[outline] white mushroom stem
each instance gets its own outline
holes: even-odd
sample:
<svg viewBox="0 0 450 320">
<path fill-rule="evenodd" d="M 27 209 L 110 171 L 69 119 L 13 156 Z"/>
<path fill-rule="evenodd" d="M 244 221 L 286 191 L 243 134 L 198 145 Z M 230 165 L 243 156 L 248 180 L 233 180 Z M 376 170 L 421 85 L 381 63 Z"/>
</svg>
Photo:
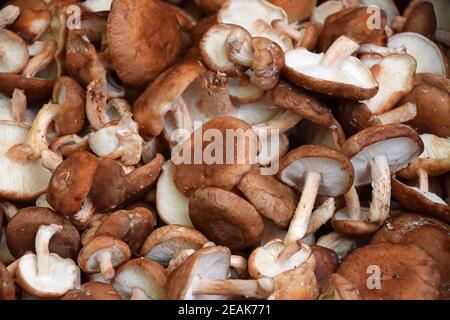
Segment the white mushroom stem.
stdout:
<svg viewBox="0 0 450 320">
<path fill-rule="evenodd" d="M 46 149 L 41 152 L 41 157 L 40 161 L 42 165 L 42 166 L 46 168 L 52 172 L 54 172 L 56 169 L 63 161 L 62 157 L 61 157 L 56 153 L 50 150 Z"/>
<path fill-rule="evenodd" d="M 232 30 L 228 36 L 227 36 L 225 44 L 228 56 L 231 61 L 240 65 L 248 67 L 252 67 L 253 63 L 253 53 L 251 45 L 251 36 L 240 28 L 235 28 L 237 29 Z"/>
<path fill-rule="evenodd" d="M 109 122 L 109 118 L 106 111 L 107 107 L 107 84 L 105 80 L 94 80 L 89 84 L 87 88 L 86 101 L 86 115 L 91 126 L 96 130 L 98 130 L 105 126 Z"/>
<path fill-rule="evenodd" d="M 329 197 L 325 202 L 312 212 L 306 233 L 307 236 L 312 235 L 334 215 L 336 209 L 334 197 Z"/>
<path fill-rule="evenodd" d="M 27 105 L 27 99 L 24 93 L 24 91 L 16 88 L 17 89 L 14 89 L 11 101 L 12 111 L 12 117 L 14 121 L 20 122 L 24 122 L 25 120 L 25 112 Z"/>
<path fill-rule="evenodd" d="M 348 208 L 350 219 L 356 221 L 361 220 L 361 210 L 359 198 L 355 186 L 352 186 L 350 190 L 344 195 L 346 205 Z"/>
<path fill-rule="evenodd" d="M 110 250 L 105 250 L 99 254 L 97 258 L 100 265 L 100 272 L 103 278 L 107 280 L 112 279 L 114 276 L 115 272 L 114 268 L 112 264 L 112 254 Z"/>
<path fill-rule="evenodd" d="M 288 110 L 283 110 L 275 115 L 272 119 L 265 123 L 258 124 L 252 127 L 255 132 L 256 132 L 259 137 L 264 135 L 266 138 L 273 129 L 273 132 L 283 133 L 298 124 L 302 119 L 302 118 Z"/>
<path fill-rule="evenodd" d="M 306 174 L 305 183 L 300 200 L 290 224 L 287 234 L 284 241 L 286 245 L 292 242 L 295 242 L 302 239 L 305 235 L 307 230 L 310 218 L 318 192 L 320 185 L 322 177 L 320 173 L 314 172 L 309 172 Z"/>
<path fill-rule="evenodd" d="M 62 230 L 64 226 L 58 225 L 53 224 L 51 225 L 41 225 L 38 230 L 36 235 L 35 242 L 35 247 L 37 259 L 37 276 L 44 278 L 50 276 L 50 262 L 49 243 L 54 234 Z"/>
<path fill-rule="evenodd" d="M 247 262 L 245 258 L 241 256 L 237 255 L 232 255 L 230 259 L 230 267 L 235 270 L 238 275 L 239 276 L 244 275 L 247 270 Z"/>
<path fill-rule="evenodd" d="M 18 210 L 16 206 L 10 202 L 6 201 L 2 201 L 1 203 L 0 201 L 0 206 L 7 220 L 8 221 L 12 219 L 14 215 L 18 212 Z"/>
<path fill-rule="evenodd" d="M 240 296 L 248 298 L 265 299 L 273 292 L 273 280 L 268 278 L 263 278 L 256 280 L 220 280 L 198 279 L 194 282 L 193 293 L 195 295 L 213 295 L 236 296 Z"/>
<path fill-rule="evenodd" d="M 346 36 L 341 36 L 330 46 L 320 62 L 321 65 L 328 67 L 332 67 L 336 68 L 339 67 L 344 60 L 358 50 L 359 44 Z"/>
<path fill-rule="evenodd" d="M 25 68 L 22 72 L 22 75 L 27 78 L 31 78 L 35 76 L 40 70 L 44 69 L 54 60 L 54 56 L 57 48 L 57 43 L 53 40 L 47 42 L 43 51 L 35 56 L 29 60 Z"/>
<path fill-rule="evenodd" d="M 341 260 L 351 251 L 358 245 L 356 239 L 347 237 L 334 231 L 330 233 L 325 235 L 324 235 L 317 240 L 316 245 L 331 249 L 336 253 L 340 260 Z"/>
<path fill-rule="evenodd" d="M 417 171 L 417 172 L 419 179 L 419 187 L 420 191 L 425 192 L 429 192 L 429 182 L 428 175 L 427 171 L 421 168 L 420 167 Z"/>
<path fill-rule="evenodd" d="M 386 156 L 380 154 L 370 161 L 371 174 L 372 180 L 372 201 L 370 205 L 369 212 L 369 221 L 372 222 L 383 223 L 388 216 L 390 208 L 391 190 L 391 183 L 390 170 Z"/>
<path fill-rule="evenodd" d="M 187 106 L 183 98 L 179 97 L 175 103 L 173 108 L 167 112 L 165 120 L 164 131 L 164 135 L 167 141 L 173 146 L 180 144 L 187 140 L 190 136 L 193 131 L 193 123 Z"/>
<path fill-rule="evenodd" d="M 144 290 L 138 287 L 134 287 L 132 290 L 132 294 L 131 295 L 130 300 L 152 300 L 150 296 L 148 296 Z"/>
<path fill-rule="evenodd" d="M 417 109 L 416 104 L 408 102 L 396 108 L 386 112 L 380 115 L 373 116 L 371 121 L 376 121 L 383 125 L 390 124 L 395 124 L 407 122 L 413 120 L 417 115 Z"/>
<path fill-rule="evenodd" d="M 76 214 L 71 217 L 71 219 L 78 222 L 79 223 L 84 224 L 88 222 L 94 215 L 95 213 L 95 207 L 92 201 L 89 197 L 88 197 L 83 200 L 81 209 Z"/>
<path fill-rule="evenodd" d="M 201 90 L 201 98 L 198 104 L 198 106 L 201 112 L 208 117 L 232 115 L 236 110 L 236 109 L 232 102 L 229 94 L 228 81 L 228 77 L 212 72 L 206 72 L 200 76 Z"/>
<path fill-rule="evenodd" d="M 14 5 L 8 5 L 6 6 L 0 10 L 0 29 L 1 29 L 8 25 L 13 24 L 20 14 L 20 8 Z"/>
<path fill-rule="evenodd" d="M 66 146 L 79 144 L 78 145 L 82 146 L 83 144 L 87 146 L 88 144 L 88 138 L 87 134 L 86 136 L 82 138 L 79 136 L 75 134 L 70 134 L 72 135 L 67 135 L 59 137 L 53 141 L 50 145 L 50 150 L 51 150 L 62 157 L 62 153 L 61 149 Z"/>
</svg>

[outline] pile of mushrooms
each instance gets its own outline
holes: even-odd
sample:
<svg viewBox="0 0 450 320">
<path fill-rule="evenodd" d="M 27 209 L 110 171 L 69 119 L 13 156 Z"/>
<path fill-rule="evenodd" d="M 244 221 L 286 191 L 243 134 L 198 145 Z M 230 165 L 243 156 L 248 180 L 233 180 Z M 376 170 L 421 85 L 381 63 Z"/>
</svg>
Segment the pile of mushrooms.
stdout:
<svg viewBox="0 0 450 320">
<path fill-rule="evenodd" d="M 291 300 L 450 300 L 450 8 L 444 1 L 340 0 L 186 0 L 182 1 L 144 0 L 11 0 L 0 7 L 0 256 L 0 300 L 43 299 L 79 300 L 246 299 Z"/>
</svg>

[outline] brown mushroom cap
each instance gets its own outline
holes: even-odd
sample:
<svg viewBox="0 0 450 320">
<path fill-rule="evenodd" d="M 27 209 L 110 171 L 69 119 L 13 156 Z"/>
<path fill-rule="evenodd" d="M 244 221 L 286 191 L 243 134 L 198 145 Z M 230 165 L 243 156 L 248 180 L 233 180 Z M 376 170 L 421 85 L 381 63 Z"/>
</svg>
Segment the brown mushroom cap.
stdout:
<svg viewBox="0 0 450 320">
<path fill-rule="evenodd" d="M 250 125 L 243 121 L 236 118 L 228 117 L 216 117 L 205 124 L 194 132 L 189 140 L 185 142 L 183 150 L 183 158 L 187 156 L 188 163 L 175 164 L 174 181 L 179 191 L 188 196 L 197 189 L 208 187 L 219 187 L 226 190 L 231 190 L 239 181 L 244 174 L 249 171 L 254 163 L 254 153 L 257 149 L 257 137 Z M 195 163 L 195 149 L 201 149 L 203 155 L 207 147 L 211 148 L 211 142 L 205 140 L 204 135 L 210 130 L 214 130 L 221 135 L 220 137 L 224 143 L 218 147 L 222 149 L 222 155 L 219 159 L 217 153 L 215 158 L 219 163 L 207 164 L 205 159 L 202 158 L 199 164 Z M 234 135 L 233 142 L 233 158 L 229 156 L 231 146 L 225 142 L 228 138 L 230 132 Z M 201 148 L 197 145 L 201 142 Z M 239 151 L 236 146 L 240 146 Z M 198 137 L 200 132 L 201 137 Z"/>
<path fill-rule="evenodd" d="M 76 81 L 71 78 L 66 76 L 61 76 L 55 83 L 53 90 L 53 103 L 62 105 L 63 111 L 56 116 L 55 123 L 55 128 L 59 135 L 64 135 L 75 134 L 79 132 L 84 128 L 85 116 L 85 102 L 83 89 Z"/>
<path fill-rule="evenodd" d="M 209 241 L 204 235 L 195 229 L 189 227 L 177 225 L 166 225 L 155 230 L 148 236 L 141 248 L 140 255 L 157 262 L 166 267 L 171 259 L 176 257 L 179 252 L 186 249 L 192 249 L 196 250 L 201 248 L 206 243 Z"/>
<path fill-rule="evenodd" d="M 383 243 L 387 242 L 397 244 L 413 244 L 425 250 L 433 257 L 437 264 L 441 275 L 441 299 L 448 296 L 450 285 L 450 239 L 449 234 L 450 230 L 448 225 L 434 218 L 412 214 L 407 214 L 397 217 L 388 219 L 384 225 L 371 239 L 371 244 Z"/>
<path fill-rule="evenodd" d="M 370 215 L 369 208 L 365 207 L 360 207 L 360 220 L 355 220 L 350 218 L 350 212 L 348 206 L 337 211 L 333 216 L 331 220 L 331 224 L 334 229 L 341 234 L 350 236 L 355 237 L 359 235 L 364 235 L 371 234 L 377 231 L 380 227 L 381 221 L 370 221 Z"/>
<path fill-rule="evenodd" d="M 123 82 L 136 87 L 142 87 L 155 78 L 175 61 L 182 49 L 182 38 L 180 29 L 176 18 L 172 11 L 158 1 L 150 0 L 117 0 L 112 3 L 107 25 L 108 48 L 112 65 Z"/>
<path fill-rule="evenodd" d="M 89 282 L 82 284 L 80 289 L 73 289 L 67 292 L 60 300 L 122 300 L 120 296 L 115 289 L 111 284 L 102 283 L 98 282 Z"/>
<path fill-rule="evenodd" d="M 24 76 L 8 73 L 0 73 L 0 91 L 6 95 L 11 96 L 15 89 L 23 90 L 29 102 L 43 101 L 51 97 L 54 84 L 54 80 L 30 78 L 22 77 Z"/>
<path fill-rule="evenodd" d="M 338 258 L 336 254 L 333 250 L 323 247 L 315 245 L 311 246 L 312 254 L 315 258 L 316 262 L 316 266 L 314 272 L 319 286 L 322 291 L 326 289 L 329 285 L 331 276 L 336 270 L 339 264 Z"/>
<path fill-rule="evenodd" d="M 8 270 L 0 260 L 0 300 L 14 300 L 16 299 L 15 294 L 15 286 L 14 281 L 10 274 Z"/>
<path fill-rule="evenodd" d="M 95 173 L 99 164 L 99 160 L 92 154 L 85 151 L 81 151 L 71 155 L 58 166 L 54 172 L 49 184 L 47 192 L 47 201 L 57 212 L 66 216 L 71 216 L 77 213 L 81 209 L 83 202 L 88 195 L 94 180 Z"/>
<path fill-rule="evenodd" d="M 126 183 L 125 172 L 119 163 L 114 160 L 108 159 L 102 159 L 99 163 L 93 179 L 91 188 L 89 192 L 89 197 L 93 202 L 98 213 L 99 212 L 107 212 L 115 209 L 126 200 Z"/>
<path fill-rule="evenodd" d="M 194 226 L 211 240 L 221 245 L 225 245 L 233 250 L 237 250 L 255 246 L 261 238 L 263 233 L 264 227 L 263 219 L 252 205 L 235 194 L 218 188 L 206 188 L 195 191 L 189 200 L 189 215 Z"/>
<path fill-rule="evenodd" d="M 288 18 L 290 22 L 297 21 L 301 21 L 307 19 L 310 15 L 315 7 L 318 0 L 307 0 L 303 1 L 289 0 L 268 0 L 273 4 L 281 7 L 287 12 Z"/>
<path fill-rule="evenodd" d="M 354 186 L 368 185 L 371 181 L 371 177 L 369 164 L 370 160 L 379 155 L 385 155 L 389 165 L 391 173 L 395 173 L 407 165 L 421 154 L 423 150 L 423 144 L 419 136 L 415 130 L 408 126 L 404 125 L 393 124 L 366 128 L 348 139 L 342 147 L 342 151 L 346 156 L 350 158 L 355 172 L 355 177 Z"/>
<path fill-rule="evenodd" d="M 361 298 L 367 300 L 375 299 L 396 300 L 422 299 L 427 300 L 439 299 L 439 288 L 440 280 L 439 271 L 436 263 L 433 259 L 425 250 L 413 245 L 404 245 L 396 244 L 382 243 L 378 244 L 369 245 L 353 250 L 344 260 L 338 268 L 337 273 L 341 275 L 356 286 L 361 295 Z M 377 266 L 380 270 L 381 289 L 369 289 L 367 285 L 368 277 L 372 274 L 367 272 L 369 266 Z"/>
<path fill-rule="evenodd" d="M 350 188 L 353 182 L 353 171 L 352 166 L 348 158 L 336 150 L 328 147 L 322 146 L 306 145 L 298 148 L 288 153 L 280 162 L 280 170 L 278 175 L 279 179 L 288 185 L 302 192 L 304 186 L 307 173 L 313 171 L 321 174 L 321 181 L 318 193 L 322 195 L 333 196 L 338 196 L 347 192 Z"/>
<path fill-rule="evenodd" d="M 402 31 L 409 32 L 415 32 L 427 37 L 429 38 L 433 38 L 436 30 L 437 22 L 435 11 L 432 3 L 425 1 L 414 4 L 414 7 L 408 13 L 407 19 L 403 27 Z"/>
<path fill-rule="evenodd" d="M 39 39 L 43 35 L 50 25 L 52 17 L 50 12 L 47 8 L 34 10 L 35 9 L 30 9 L 26 6 L 21 8 L 21 12 L 17 20 L 10 27 L 10 28 L 28 42 L 32 43 Z"/>
<path fill-rule="evenodd" d="M 148 236 L 153 230 L 152 222 L 152 217 L 146 212 L 131 210 L 119 210 L 107 216 L 97 230 L 94 237 L 103 236 L 109 236 L 123 241 L 127 243 L 132 253 L 137 254 L 142 244 Z"/>
<path fill-rule="evenodd" d="M 57 233 L 51 238 L 49 246 L 49 251 L 55 253 L 64 258 L 76 258 L 80 249 L 80 236 L 76 228 L 68 220 L 49 209 L 40 207 L 28 207 L 18 211 L 9 222 L 6 229 L 6 237 L 8 247 L 14 257 L 19 258 L 28 251 L 34 251 L 36 233 L 41 225 L 49 225 L 54 224 L 63 226 L 63 230 Z"/>
<path fill-rule="evenodd" d="M 83 272 L 90 273 L 96 273 L 101 271 L 100 266 L 100 262 L 98 258 L 101 253 L 106 251 L 111 252 L 111 263 L 112 267 L 116 267 L 122 264 L 130 259 L 131 253 L 129 248 L 126 243 L 120 240 L 111 237 L 105 236 L 100 236 L 93 239 L 84 246 L 81 250 L 78 256 L 78 264 Z"/>
<path fill-rule="evenodd" d="M 138 288 L 143 291 L 151 300 L 160 300 L 165 299 L 165 287 L 167 279 L 166 270 L 159 264 L 149 259 L 143 258 L 139 258 L 128 261 L 118 269 L 114 279 L 113 280 L 113 284 L 117 291 L 123 299 L 128 299 L 132 296 L 134 288 Z"/>
<path fill-rule="evenodd" d="M 288 227 L 294 213 L 298 200 L 293 190 L 272 176 L 261 175 L 258 169 L 254 169 L 242 177 L 237 187 L 245 196 L 248 200 L 257 210 L 261 215 L 273 221 L 279 227 L 285 229 Z"/>
</svg>

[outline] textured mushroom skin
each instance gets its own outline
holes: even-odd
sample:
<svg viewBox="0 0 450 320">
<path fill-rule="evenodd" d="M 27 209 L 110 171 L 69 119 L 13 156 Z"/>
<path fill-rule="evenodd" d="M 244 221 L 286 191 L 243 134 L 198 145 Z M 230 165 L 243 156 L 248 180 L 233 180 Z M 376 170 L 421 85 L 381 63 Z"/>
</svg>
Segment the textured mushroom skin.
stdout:
<svg viewBox="0 0 450 320">
<path fill-rule="evenodd" d="M 55 234 L 51 239 L 49 245 L 49 251 L 55 253 L 64 258 L 76 259 L 81 246 L 81 238 L 77 230 L 68 220 L 49 209 L 41 207 L 29 207 L 20 210 L 17 214 L 15 214 L 8 224 L 6 230 L 7 245 L 14 257 L 19 258 L 28 251 L 34 251 L 36 234 L 40 226 L 54 224 L 63 226 L 63 230 Z"/>
<path fill-rule="evenodd" d="M 371 245 L 356 249 L 347 256 L 338 268 L 337 272 L 356 286 L 361 295 L 362 299 L 367 300 L 435 300 L 439 298 L 439 291 L 440 277 L 438 268 L 436 263 L 433 259 L 425 250 L 413 245 L 404 245 L 383 243 Z M 367 285 L 368 277 L 372 274 L 367 271 L 369 266 L 379 266 L 381 273 L 381 289 L 369 289 Z"/>
<path fill-rule="evenodd" d="M 0 260 L 0 300 L 15 300 L 15 286 L 14 282 L 7 269 Z"/>
<path fill-rule="evenodd" d="M 123 82 L 136 87 L 142 87 L 155 78 L 175 61 L 182 49 L 182 39 L 181 32 L 174 14 L 158 0 L 116 0 L 112 4 L 107 24 L 108 44 L 112 65 Z"/>
<path fill-rule="evenodd" d="M 71 216 L 75 214 L 81 209 L 83 201 L 90 191 L 99 162 L 95 156 L 88 152 L 83 151 L 73 154 L 60 164 L 54 172 L 49 184 L 47 192 L 47 200 L 52 207 L 59 213 L 66 216 Z"/>
<path fill-rule="evenodd" d="M 83 284 L 82 284 L 80 289 L 73 289 L 67 292 L 60 300 L 122 300 L 120 296 L 111 284 L 102 283 L 98 282 L 88 282 Z"/>
<path fill-rule="evenodd" d="M 264 228 L 264 224 L 262 218 L 253 206 L 243 199 L 233 193 L 222 190 L 218 188 L 207 188 L 195 191 L 189 200 L 189 215 L 194 226 L 211 240 L 221 245 L 225 245 L 233 250 L 238 250 L 254 246 L 261 239 Z"/>
</svg>

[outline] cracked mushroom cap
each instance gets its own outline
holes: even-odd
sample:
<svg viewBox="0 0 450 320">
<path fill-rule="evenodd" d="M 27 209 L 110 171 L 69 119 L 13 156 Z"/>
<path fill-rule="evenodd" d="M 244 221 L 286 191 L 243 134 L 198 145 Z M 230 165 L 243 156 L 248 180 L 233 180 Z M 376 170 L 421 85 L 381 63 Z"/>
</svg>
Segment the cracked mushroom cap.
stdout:
<svg viewBox="0 0 450 320">
<path fill-rule="evenodd" d="M 393 124 L 367 128 L 361 131 L 347 140 L 342 147 L 342 151 L 346 156 L 350 158 L 355 172 L 354 186 L 361 186 L 371 183 L 371 178 L 369 162 L 375 157 L 379 155 L 385 155 L 387 159 L 391 173 L 395 173 L 406 166 L 423 152 L 423 144 L 419 136 L 415 130 L 408 126 L 404 125 Z"/>
<path fill-rule="evenodd" d="M 411 186 L 401 181 L 395 176 L 392 179 L 392 194 L 395 199 L 402 204 L 402 206 L 412 211 L 436 216 L 443 220 L 443 221 L 450 222 L 450 206 L 441 198 L 433 192 L 420 190 L 419 188 Z"/>
<path fill-rule="evenodd" d="M 406 48 L 407 53 L 414 57 L 417 62 L 417 66 L 416 73 L 436 73 L 446 78 L 447 74 L 444 56 L 438 46 L 433 42 L 420 34 L 413 32 L 402 32 L 393 36 L 388 39 L 388 47 L 393 48 L 398 48 L 402 46 Z"/>
<path fill-rule="evenodd" d="M 80 289 L 73 289 L 67 292 L 60 300 L 122 300 L 120 296 L 115 289 L 111 284 L 102 283 L 98 282 L 88 282 L 81 285 Z"/>
<path fill-rule="evenodd" d="M 415 214 L 406 214 L 398 217 L 388 219 L 384 225 L 371 239 L 372 244 L 382 243 L 409 244 L 415 245 L 425 250 L 433 257 L 437 264 L 441 275 L 441 299 L 449 296 L 450 282 L 450 248 L 449 225 L 430 217 L 422 216 Z"/>
<path fill-rule="evenodd" d="M 167 280 L 166 292 L 168 300 L 211 300 L 224 299 L 224 296 L 203 295 L 195 295 L 192 293 L 196 278 L 199 279 L 224 280 L 228 278 L 230 267 L 231 252 L 228 248 L 220 246 L 213 246 L 198 250 L 193 254 L 179 267 L 170 274 Z"/>
<path fill-rule="evenodd" d="M 324 146 L 304 145 L 288 153 L 280 162 L 280 170 L 278 174 L 279 179 L 288 185 L 302 192 L 305 182 L 306 177 L 308 172 L 316 172 L 321 174 L 321 179 L 318 194 L 329 196 L 338 196 L 346 193 L 352 185 L 353 181 L 353 170 L 352 165 L 349 159 L 337 150 Z"/>
<path fill-rule="evenodd" d="M 196 190 L 189 199 L 189 214 L 194 227 L 204 234 L 212 241 L 220 245 L 224 245 L 233 250 L 238 250 L 248 248 L 254 246 L 261 240 L 264 229 L 264 223 L 262 218 L 253 206 L 245 200 L 233 193 L 219 188 L 207 188 Z"/>
<path fill-rule="evenodd" d="M 79 132 L 84 128 L 85 118 L 85 101 L 83 88 L 76 81 L 71 78 L 66 76 L 62 76 L 56 80 L 53 90 L 53 103 L 62 105 L 63 111 L 58 114 L 55 120 L 55 129 L 60 136 L 64 135 L 75 134 Z"/>
<path fill-rule="evenodd" d="M 190 139 L 184 143 L 182 153 L 181 159 L 176 159 L 179 164 L 175 164 L 174 179 L 176 185 L 179 191 L 185 195 L 188 196 L 198 189 L 209 187 L 218 187 L 227 190 L 234 188 L 244 174 L 250 171 L 254 162 L 258 146 L 258 138 L 250 125 L 243 121 L 236 118 L 228 117 L 216 117 L 211 120 L 198 129 L 192 134 Z M 218 145 L 212 144 L 205 136 L 214 133 L 217 138 L 230 141 Z M 196 160 L 195 153 L 197 149 L 201 150 L 202 154 L 206 155 L 206 160 L 202 157 L 201 161 Z M 207 152 L 213 147 L 214 151 L 214 155 Z M 207 159 L 209 155 L 215 159 Z M 233 155 L 229 154 L 232 147 Z M 230 145 L 232 140 L 233 147 Z"/>
<path fill-rule="evenodd" d="M 429 133 L 444 137 L 450 136 L 450 80 L 437 74 L 427 73 L 416 74 L 415 85 L 411 92 L 405 97 L 404 97 L 400 103 L 405 103 L 410 102 L 415 104 L 417 108 L 417 116 L 409 124 L 420 133 Z"/>
<path fill-rule="evenodd" d="M 112 3 L 111 10 L 108 17 L 107 28 L 108 48 L 112 66 L 116 71 L 119 77 L 124 83 L 137 87 L 144 86 L 175 62 L 182 48 L 182 35 L 176 18 L 172 11 L 158 1 L 150 0 L 117 0 Z"/>
<path fill-rule="evenodd" d="M 342 36 L 336 40 L 326 53 L 317 53 L 311 52 L 304 48 L 296 48 L 288 51 L 285 55 L 285 65 L 284 74 L 289 80 L 298 86 L 301 86 L 313 91 L 332 96 L 356 100 L 368 99 L 372 97 L 377 93 L 378 85 L 369 69 L 358 59 L 350 54 L 358 49 L 359 45 L 348 37 Z"/>
<path fill-rule="evenodd" d="M 107 212 L 115 209 L 126 200 L 126 178 L 125 173 L 121 165 L 114 160 L 108 159 L 101 159 L 97 167 L 88 196 L 93 202 L 97 212 Z"/>
<path fill-rule="evenodd" d="M 14 300 L 16 299 L 15 294 L 15 290 L 16 292 L 14 281 L 5 265 L 0 261 L 0 300 Z"/>
<path fill-rule="evenodd" d="M 13 32 L 9 30 L 5 29 L 0 29 L 0 52 L 2 53 L 0 59 L 0 73 L 9 73 L 16 74 L 21 72 L 25 67 L 29 59 L 28 50 L 24 40 Z"/>
<path fill-rule="evenodd" d="M 163 226 L 153 231 L 147 238 L 141 248 L 140 255 L 144 257 L 152 260 L 160 264 L 166 268 L 169 264 L 170 260 L 174 258 L 182 251 L 188 249 L 198 250 L 209 241 L 204 235 L 195 229 L 189 227 L 178 225 L 171 225 Z"/>
<path fill-rule="evenodd" d="M 30 131 L 28 125 L 14 123 L 10 121 L 0 121 L 0 167 L 9 169 L 3 170 L 2 177 L 0 181 L 0 197 L 7 200 L 24 202 L 29 201 L 33 201 L 41 194 L 45 191 L 50 180 L 51 176 L 51 172 L 42 166 L 40 162 L 35 160 L 26 160 L 22 161 L 20 155 L 15 152 L 18 150 L 12 147 L 24 143 L 27 139 L 28 135 Z"/>
<path fill-rule="evenodd" d="M 254 169 L 242 177 L 237 187 L 245 196 L 250 203 L 254 206 L 261 215 L 273 221 L 279 228 L 287 229 L 294 213 L 298 200 L 292 189 L 272 176 L 261 175 L 259 171 L 261 169 Z"/>
<path fill-rule="evenodd" d="M 186 61 L 178 64 L 163 73 L 150 84 L 143 93 L 136 101 L 133 108 L 135 118 L 139 125 L 139 129 L 142 134 L 149 136 L 158 136 L 163 131 L 166 113 L 175 107 L 177 100 L 189 86 L 196 79 L 206 70 L 198 61 Z"/>
<path fill-rule="evenodd" d="M 166 270 L 159 264 L 147 258 L 137 258 L 129 261 L 120 267 L 117 271 L 112 283 L 122 299 L 129 299 L 136 294 L 134 290 L 138 289 L 141 293 L 139 300 L 161 300 L 165 299 L 165 287 L 167 279 Z"/>
<path fill-rule="evenodd" d="M 81 210 L 84 201 L 88 195 L 94 180 L 95 174 L 99 165 L 99 159 L 92 154 L 86 151 L 81 151 L 71 155 L 62 162 L 55 170 L 49 184 L 47 191 L 47 200 L 52 207 L 59 213 L 66 216 L 72 216 Z"/>
<path fill-rule="evenodd" d="M 100 236 L 94 238 L 83 247 L 80 252 L 78 258 L 78 264 L 82 271 L 86 273 L 97 273 L 101 271 L 101 256 L 104 254 L 110 255 L 110 263 L 113 268 L 119 266 L 129 260 L 131 256 L 130 250 L 126 243 L 120 240 L 106 236 Z"/>
<path fill-rule="evenodd" d="M 120 210 L 106 216 L 106 217 L 98 228 L 95 234 L 95 237 L 102 236 L 109 236 L 123 241 L 127 243 L 132 253 L 137 254 L 141 246 L 153 229 L 153 220 L 151 215 L 147 212 L 135 210 Z"/>
<path fill-rule="evenodd" d="M 440 280 L 439 271 L 436 263 L 432 257 L 424 250 L 414 245 L 404 245 L 396 244 L 383 243 L 369 245 L 356 249 L 349 254 L 339 266 L 337 272 L 339 274 L 355 285 L 359 292 L 363 300 L 434 300 L 439 298 L 439 290 Z M 373 274 L 367 272 L 370 266 L 375 266 L 379 268 L 381 280 L 380 281 L 381 288 L 376 290 L 368 288 L 367 283 L 369 276 Z"/>
<path fill-rule="evenodd" d="M 50 241 L 49 246 L 49 251 L 55 253 L 64 258 L 76 258 L 81 246 L 81 239 L 77 230 L 69 220 L 49 209 L 40 207 L 28 207 L 18 211 L 9 222 L 6 229 L 7 244 L 9 249 L 14 257 L 19 258 L 28 251 L 34 251 L 36 233 L 41 225 L 49 225 L 53 224 L 63 226 L 63 231 L 55 234 Z"/>
</svg>

